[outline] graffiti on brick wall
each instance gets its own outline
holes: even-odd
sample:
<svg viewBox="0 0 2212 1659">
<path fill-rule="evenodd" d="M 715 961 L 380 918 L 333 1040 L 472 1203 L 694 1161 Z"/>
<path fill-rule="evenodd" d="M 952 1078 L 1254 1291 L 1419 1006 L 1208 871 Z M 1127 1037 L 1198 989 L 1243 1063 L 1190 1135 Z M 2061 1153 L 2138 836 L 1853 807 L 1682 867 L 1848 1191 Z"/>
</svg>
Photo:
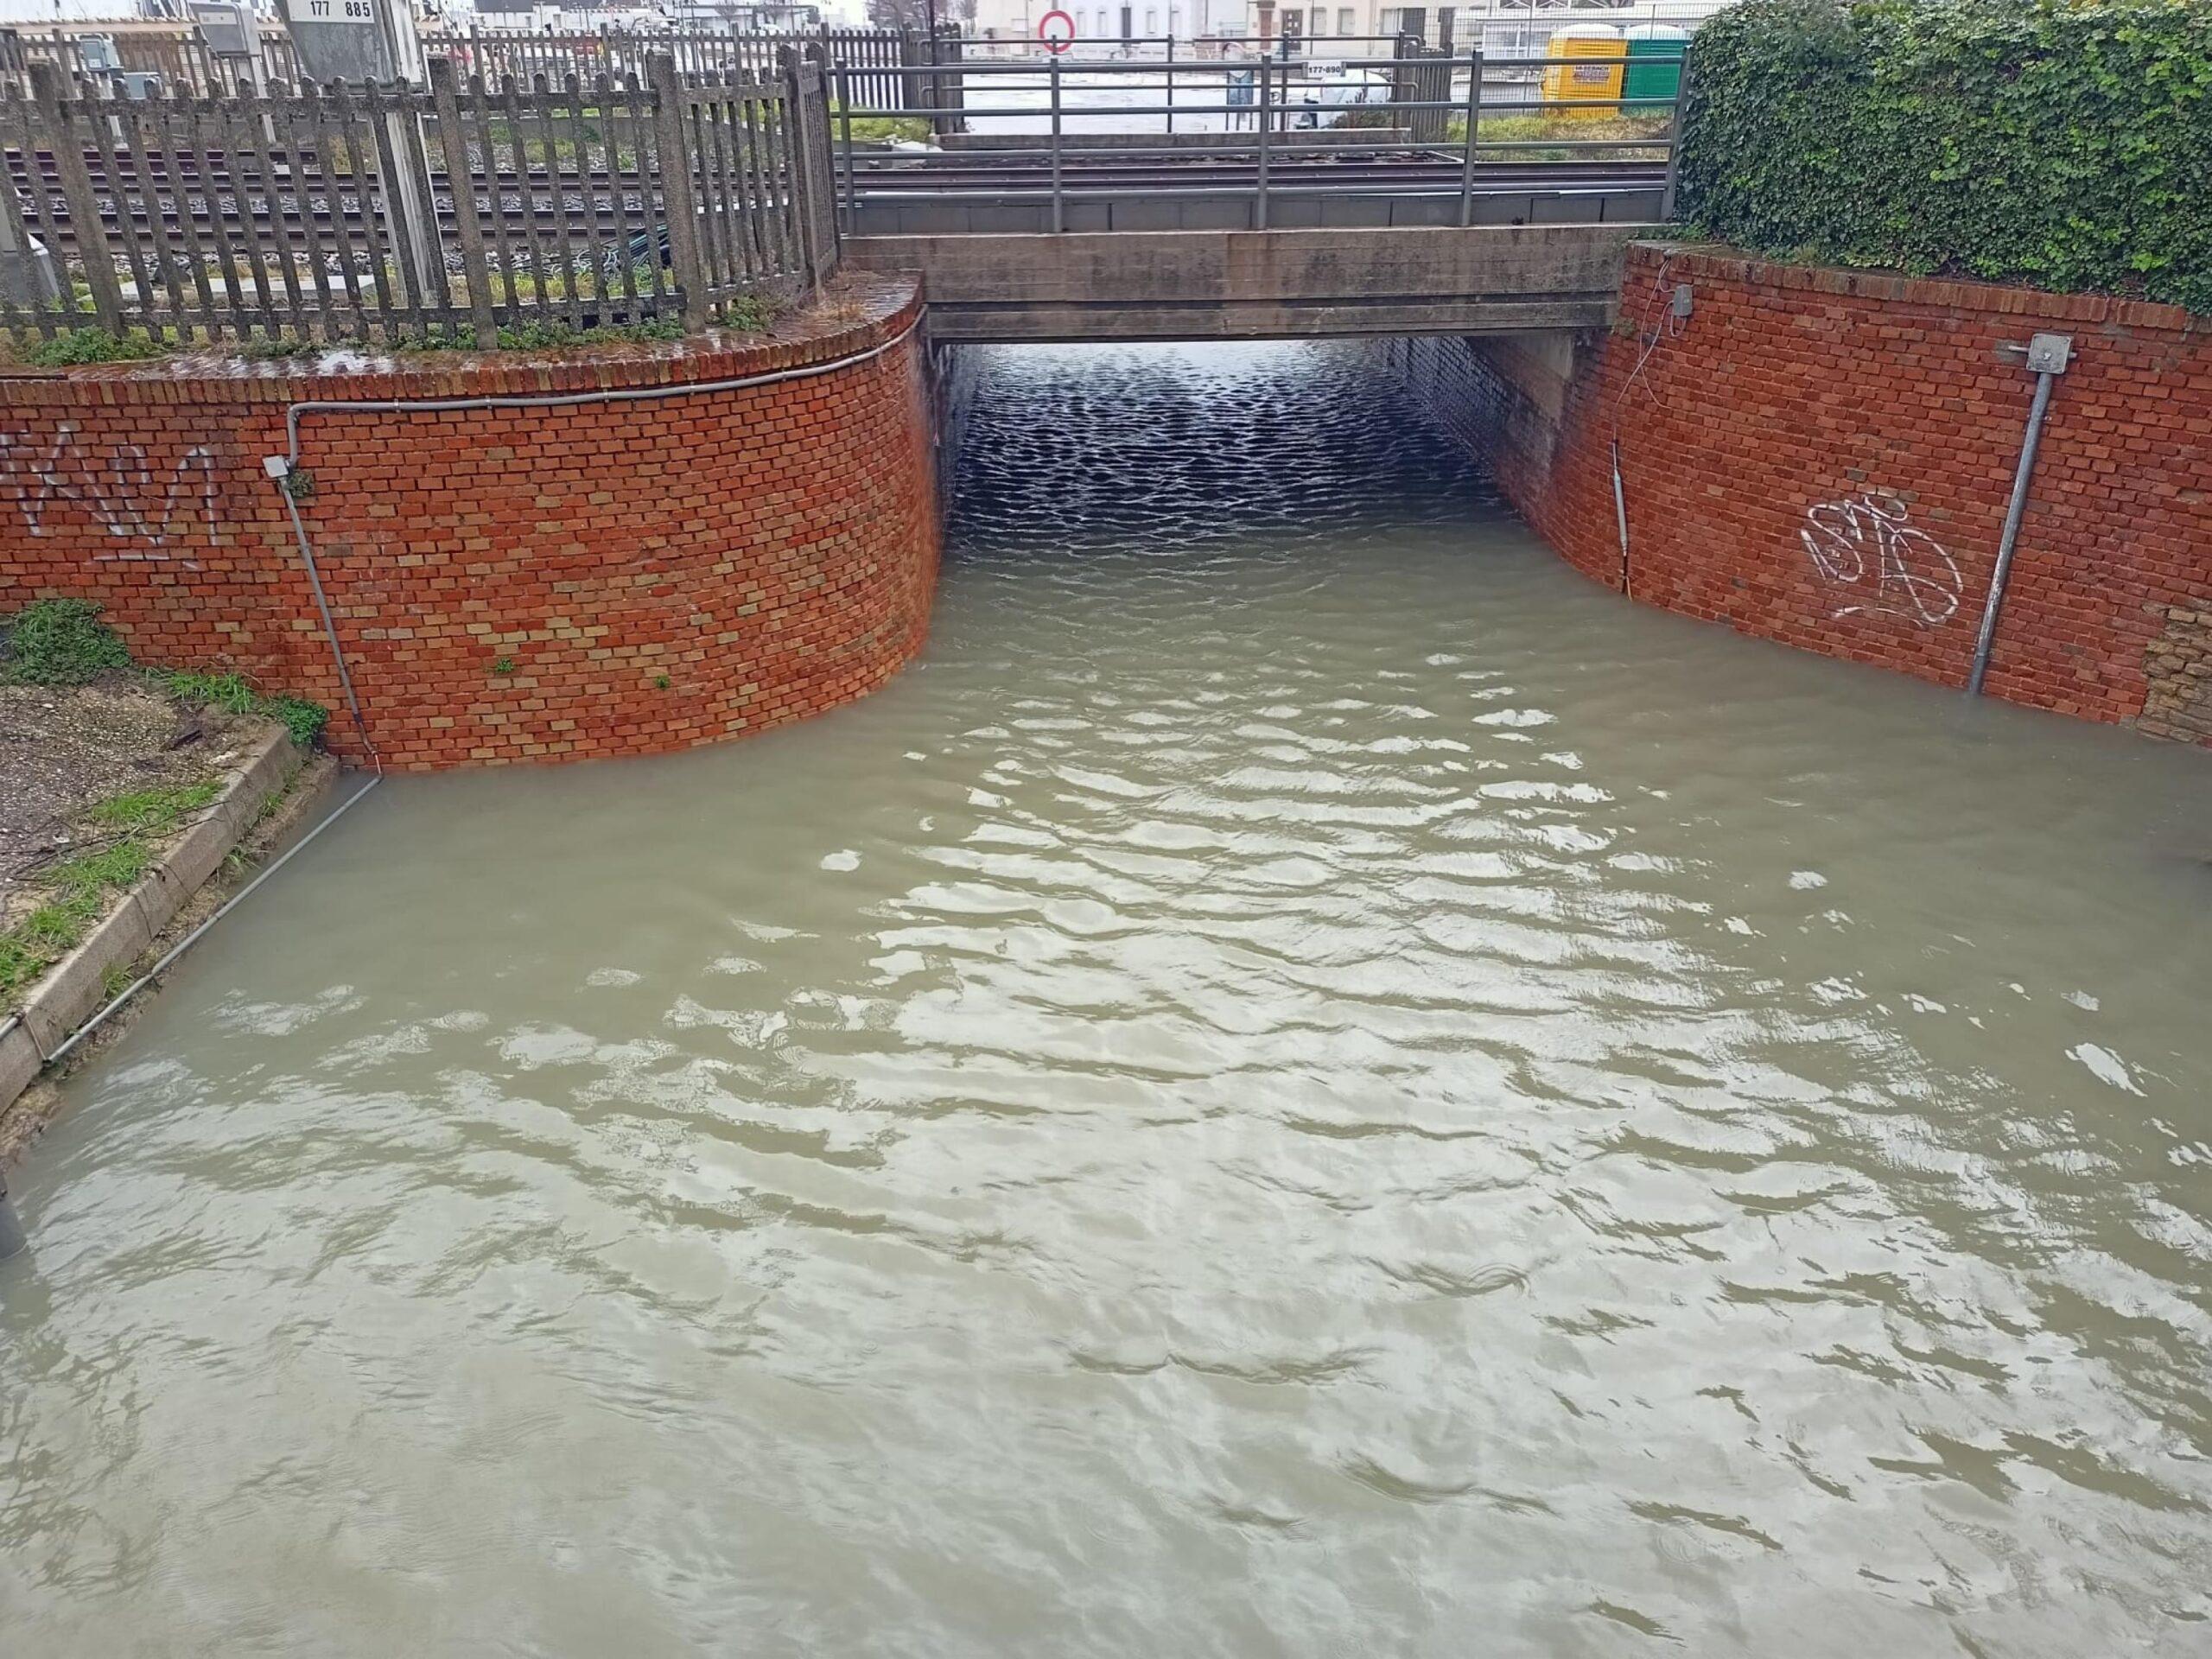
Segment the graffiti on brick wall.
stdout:
<svg viewBox="0 0 2212 1659">
<path fill-rule="evenodd" d="M 1957 611 L 1963 582 L 1957 565 L 1947 550 L 1925 531 L 1910 525 L 1905 504 L 1893 493 L 1869 491 L 1808 507 L 1800 539 L 1818 575 L 1850 601 L 1831 613 L 1835 617 L 1859 614 L 1894 615 L 1928 628 L 1942 624 Z"/>
<path fill-rule="evenodd" d="M 0 475 L 4 475 L 32 537 L 51 534 L 49 518 L 60 503 L 73 504 L 103 528 L 109 537 L 132 545 L 93 556 L 98 562 L 176 562 L 194 569 L 198 564 L 175 544 L 198 522 L 212 537 L 218 527 L 216 467 L 213 450 L 203 444 L 188 449 L 166 471 L 158 473 L 143 445 L 125 444 L 88 455 L 78 449 L 74 423 L 62 423 L 50 448 L 35 448 L 0 432 Z"/>
</svg>

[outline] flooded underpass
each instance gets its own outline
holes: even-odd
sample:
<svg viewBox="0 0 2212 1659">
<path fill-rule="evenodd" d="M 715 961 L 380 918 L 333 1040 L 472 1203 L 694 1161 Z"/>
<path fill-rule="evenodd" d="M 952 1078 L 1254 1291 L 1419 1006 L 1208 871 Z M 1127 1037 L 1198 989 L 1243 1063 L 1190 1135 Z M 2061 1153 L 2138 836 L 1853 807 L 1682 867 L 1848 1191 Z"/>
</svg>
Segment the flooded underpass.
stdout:
<svg viewBox="0 0 2212 1659">
<path fill-rule="evenodd" d="M 1564 568 L 1349 354 L 1274 346 L 1004 351 L 984 364 L 932 639 L 922 663 L 858 707 L 747 743 L 667 760 L 389 783 L 224 924 L 105 1056 L 14 1182 L 33 1246 L 0 1274 L 0 1625 L 10 1653 L 1030 1654 L 2182 1654 L 2212 1640 L 2212 771 L 2202 755 L 1806 656 L 1623 602 Z"/>
</svg>

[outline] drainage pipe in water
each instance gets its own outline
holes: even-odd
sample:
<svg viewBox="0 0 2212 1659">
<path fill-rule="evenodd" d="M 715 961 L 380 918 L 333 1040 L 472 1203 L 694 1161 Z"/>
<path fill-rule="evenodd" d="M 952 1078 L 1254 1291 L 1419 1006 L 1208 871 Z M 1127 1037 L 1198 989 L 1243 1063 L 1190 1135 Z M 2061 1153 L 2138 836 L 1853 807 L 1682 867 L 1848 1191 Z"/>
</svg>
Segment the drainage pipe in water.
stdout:
<svg viewBox="0 0 2212 1659">
<path fill-rule="evenodd" d="M 1980 696 L 1993 646 L 1993 636 L 2018 537 L 2042 429 L 2056 378 L 2065 372 L 2070 361 L 2072 336 L 2039 333 L 2026 345 L 1999 347 L 2005 353 L 2024 353 L 2025 366 L 2038 376 L 2027 424 L 1966 690 L 1969 696 Z"/>
<path fill-rule="evenodd" d="M 380 772 L 370 778 L 365 785 L 159 958 L 147 971 L 94 1014 L 48 1057 L 48 1065 L 59 1063 L 110 1017 L 164 971 L 234 908 L 384 780 Z"/>
</svg>

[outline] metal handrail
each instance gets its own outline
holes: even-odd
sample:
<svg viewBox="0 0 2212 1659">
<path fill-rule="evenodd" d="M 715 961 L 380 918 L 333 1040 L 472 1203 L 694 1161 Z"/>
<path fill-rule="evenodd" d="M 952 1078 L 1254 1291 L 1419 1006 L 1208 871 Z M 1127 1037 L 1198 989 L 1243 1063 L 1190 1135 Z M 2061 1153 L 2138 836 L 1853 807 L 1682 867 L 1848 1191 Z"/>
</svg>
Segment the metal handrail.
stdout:
<svg viewBox="0 0 2212 1659">
<path fill-rule="evenodd" d="M 890 75 L 962 81 L 961 115 L 965 124 L 1048 115 L 1042 143 L 946 150 L 855 152 L 851 118 L 929 118 L 943 115 L 941 102 L 845 109 L 842 194 L 849 217 L 857 212 L 866 175 L 868 200 L 1022 202 L 1049 201 L 1051 230 L 1065 231 L 1069 200 L 1112 200 L 1118 187 L 1101 171 L 1111 164 L 1163 157 L 1234 166 L 1233 177 L 1147 179 L 1147 194 L 1249 196 L 1255 227 L 1268 227 L 1270 201 L 1298 196 L 1459 198 L 1459 223 L 1471 224 L 1475 198 L 1490 194 L 1587 195 L 1623 188 L 1563 177 L 1555 187 L 1523 177 L 1509 185 L 1485 181 L 1480 166 L 1507 167 L 1522 151 L 1568 152 L 1562 167 L 1586 151 L 1647 152 L 1649 159 L 1624 161 L 1631 168 L 1663 162 L 1662 218 L 1672 219 L 1678 175 L 1680 114 L 1690 77 L 1688 44 L 1635 60 L 1636 67 L 1677 73 L 1672 95 L 1614 98 L 1552 99 L 1527 96 L 1529 79 L 1497 72 L 1595 64 L 1625 77 L 1630 60 L 1557 54 L 1402 52 L 1387 58 L 1326 57 L 1330 68 L 1387 71 L 1386 97 L 1340 105 L 1288 96 L 1316 60 L 1302 55 L 1109 60 L 1049 55 L 1008 62 L 960 61 L 891 69 Z M 1667 112 L 1673 117 L 1660 131 L 1602 137 L 1483 138 L 1483 119 L 1532 111 L 1567 116 Z M 1206 130 L 1207 144 L 1070 144 L 1070 116 L 1090 119 L 1166 118 L 1222 116 L 1252 124 Z M 1166 101 L 1071 111 L 1070 80 L 1137 93 L 1165 90 Z M 1326 180 L 1324 162 L 1387 156 L 1408 158 L 1405 177 Z M 1046 92 L 1046 105 L 969 101 L 963 78 L 975 75 L 986 100 L 993 77 Z M 985 190 L 925 181 L 928 174 L 1014 167 L 1014 179 Z M 1335 121 L 1352 114 L 1391 124 L 1390 137 L 1344 137 Z M 1192 102 L 1175 94 L 1192 79 L 1224 83 L 1218 101 Z M 1457 159 L 1458 178 L 1448 182 L 1412 170 Z M 1021 181 L 1019 168 L 1042 162 L 1043 180 Z M 1077 148 L 1083 163 L 1071 180 L 1065 155 Z M 841 91 L 850 90 L 847 65 L 836 66 Z M 1633 188 L 1651 188 L 1649 173 L 1637 173 Z M 1523 174 L 1547 163 L 1519 162 Z M 1245 99 L 1227 102 L 1232 86 Z"/>
</svg>

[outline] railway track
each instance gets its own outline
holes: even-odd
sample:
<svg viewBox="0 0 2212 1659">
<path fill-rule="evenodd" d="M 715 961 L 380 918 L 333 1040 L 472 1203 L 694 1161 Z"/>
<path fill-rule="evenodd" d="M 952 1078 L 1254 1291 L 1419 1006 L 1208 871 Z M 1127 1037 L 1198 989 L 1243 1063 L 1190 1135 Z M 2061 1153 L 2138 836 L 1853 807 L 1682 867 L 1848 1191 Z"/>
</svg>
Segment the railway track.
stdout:
<svg viewBox="0 0 2212 1659">
<path fill-rule="evenodd" d="M 187 156 L 177 168 L 105 167 L 96 153 L 86 160 L 108 232 L 150 232 L 154 220 L 181 251 L 195 238 L 213 255 L 230 239 L 251 246 L 282 245 L 303 253 L 368 250 L 374 237 L 372 219 L 351 175 L 324 174 L 310 154 L 285 157 L 266 175 L 257 167 L 240 179 L 219 155 Z M 659 217 L 643 176 L 634 170 L 596 168 L 582 173 L 512 168 L 476 174 L 474 183 L 486 230 L 528 247 L 542 242 L 556 200 L 571 226 L 570 241 L 601 248 L 636 235 Z M 1043 164 L 972 161 L 874 159 L 836 179 L 839 201 L 1032 200 L 1052 193 L 1050 169 Z M 1128 162 L 1103 153 L 1064 156 L 1059 192 L 1069 201 L 1198 194 L 1249 194 L 1259 186 L 1256 161 Z M 1270 192 L 1426 195 L 1455 193 L 1462 187 L 1461 160 L 1414 151 L 1399 157 L 1353 159 L 1324 155 L 1269 161 Z M 1649 189 L 1663 184 L 1667 166 L 1660 162 L 1478 162 L 1472 188 L 1482 195 Z M 31 203 L 42 194 L 60 251 L 77 251 L 53 156 L 10 150 L 6 174 L 35 231 L 42 222 Z M 433 210 L 448 232 L 457 220 L 450 179 L 431 174 Z M 271 211 L 272 191 L 284 210 Z"/>
</svg>

